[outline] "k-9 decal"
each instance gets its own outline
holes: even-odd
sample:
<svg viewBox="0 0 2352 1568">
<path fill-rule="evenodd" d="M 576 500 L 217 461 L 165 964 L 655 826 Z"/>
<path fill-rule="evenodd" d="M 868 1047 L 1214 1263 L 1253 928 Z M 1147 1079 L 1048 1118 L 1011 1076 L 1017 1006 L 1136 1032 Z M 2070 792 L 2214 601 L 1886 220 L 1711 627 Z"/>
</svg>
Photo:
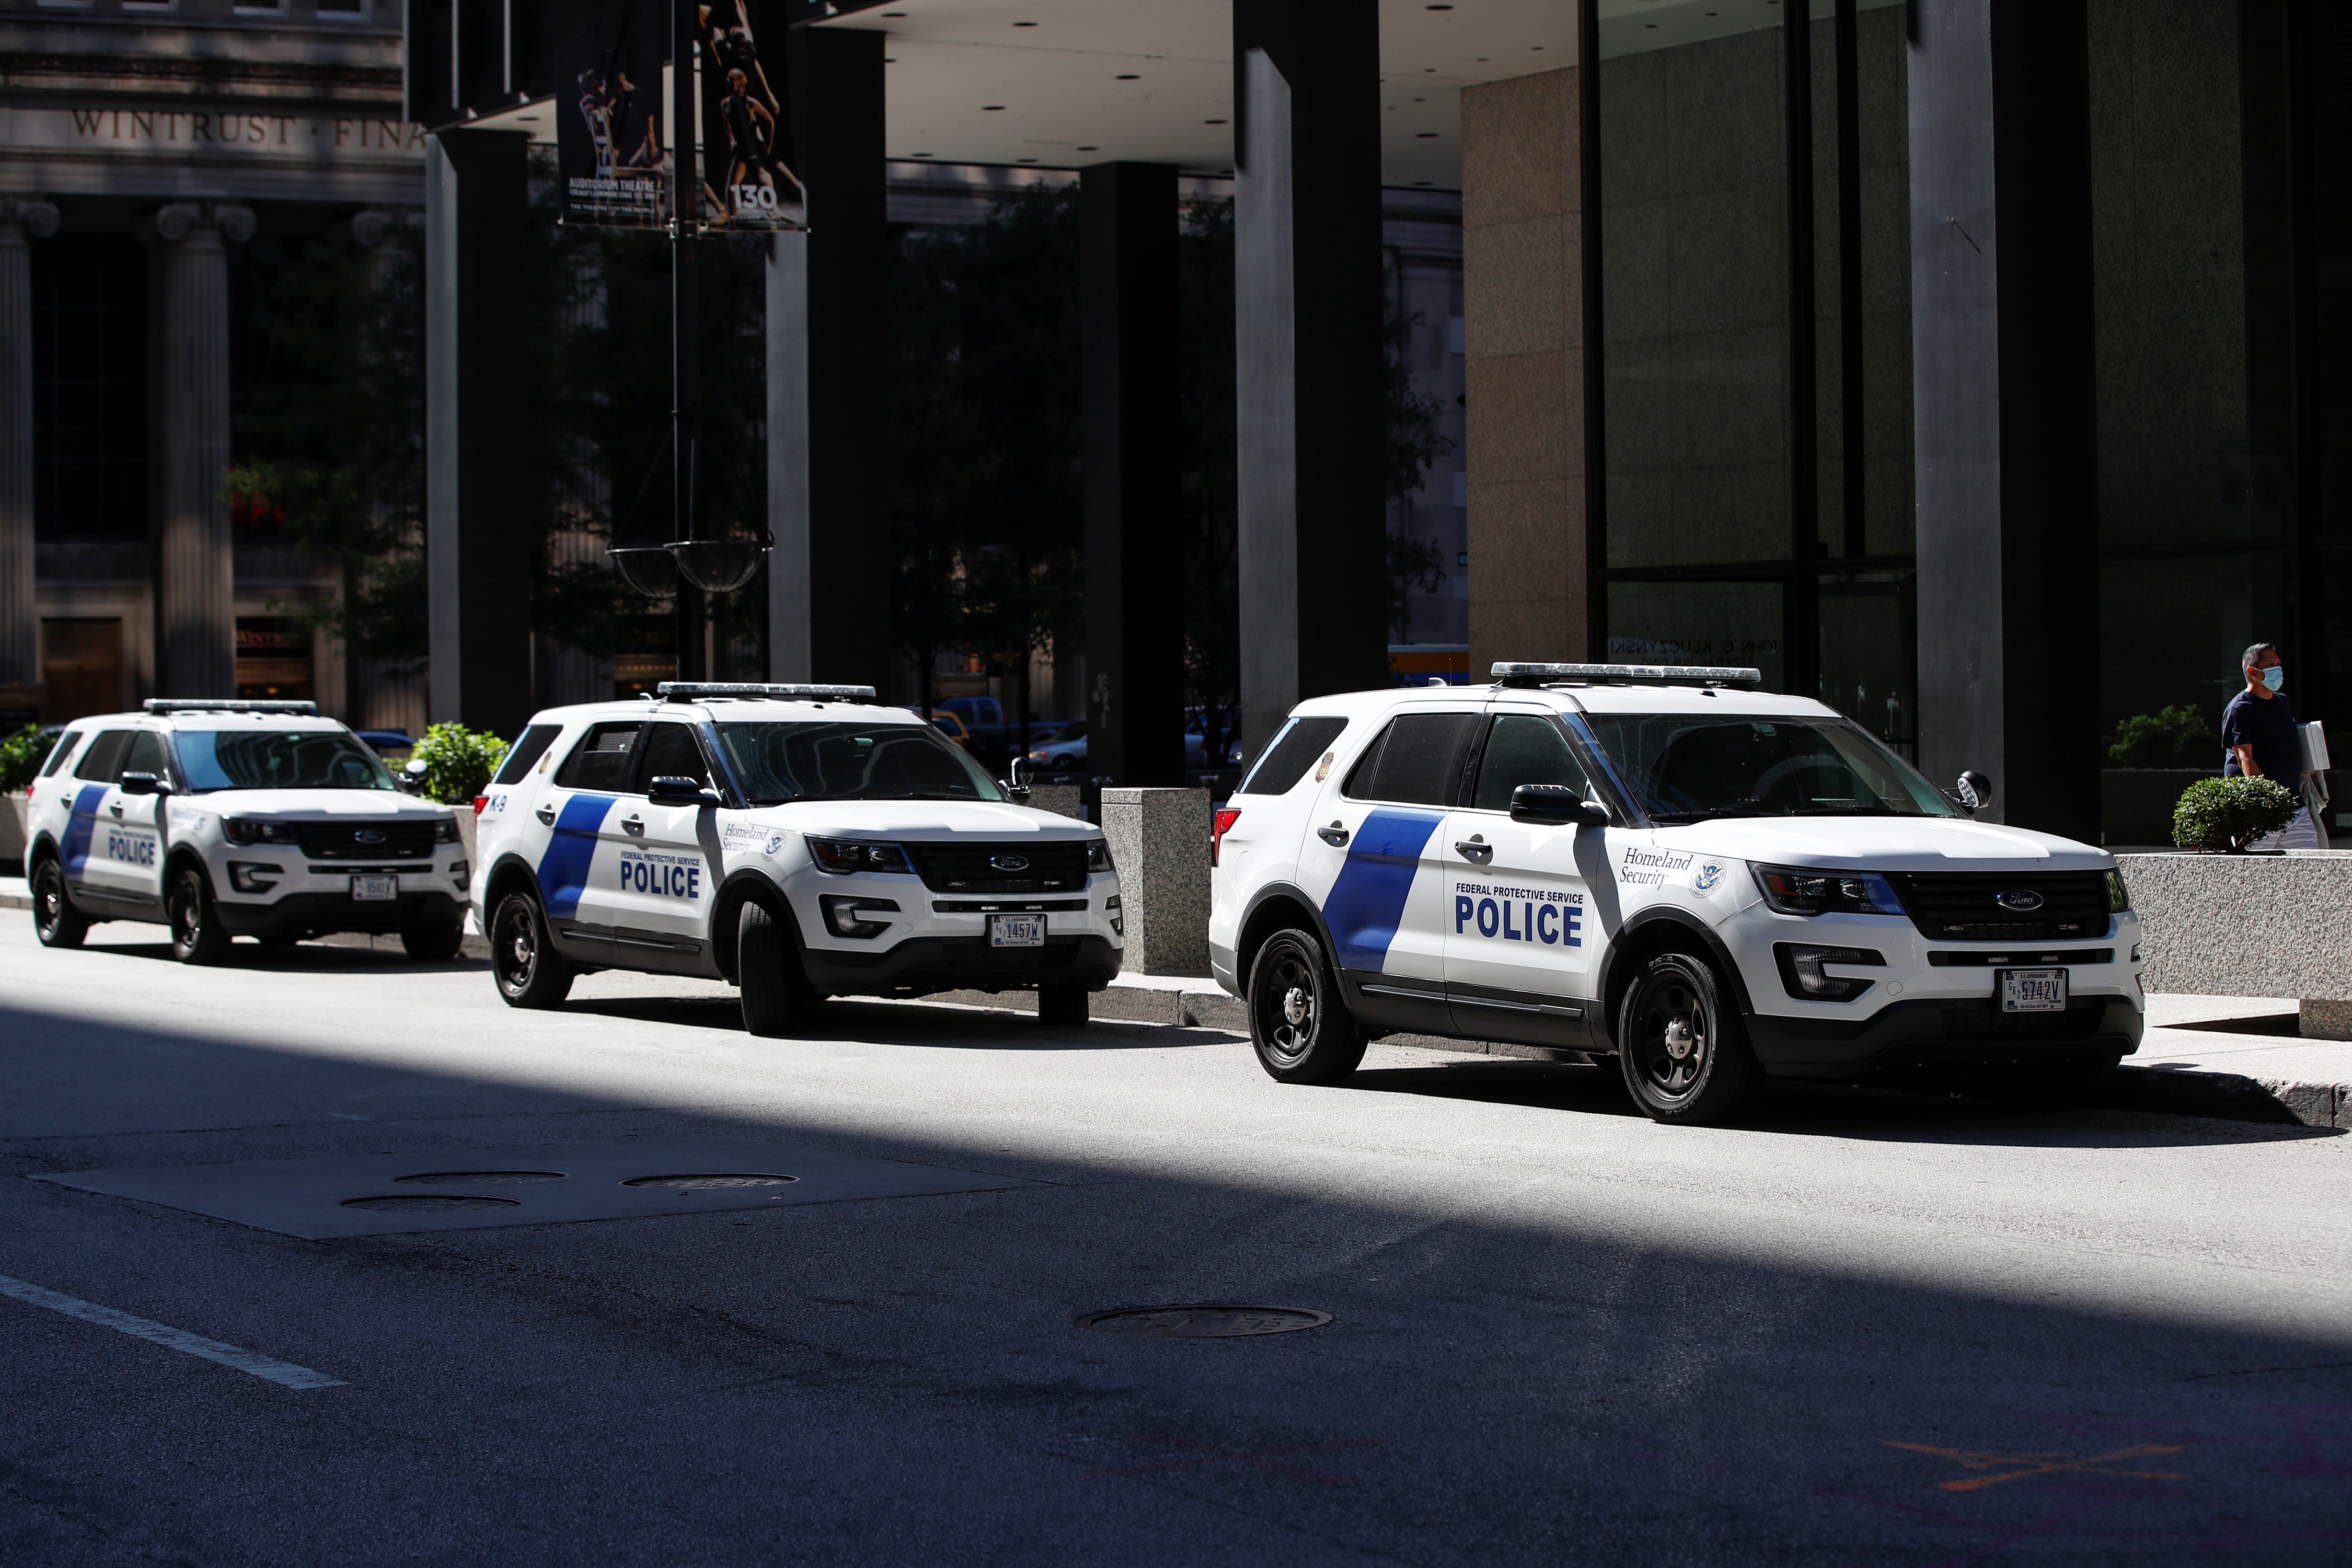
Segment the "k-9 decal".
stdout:
<svg viewBox="0 0 2352 1568">
<path fill-rule="evenodd" d="M 1565 948 L 1581 948 L 1582 895 L 1546 889 L 1498 887 L 1463 882 L 1455 886 L 1454 931 L 1457 937 L 1475 936 L 1489 940 L 1523 942 Z"/>
</svg>

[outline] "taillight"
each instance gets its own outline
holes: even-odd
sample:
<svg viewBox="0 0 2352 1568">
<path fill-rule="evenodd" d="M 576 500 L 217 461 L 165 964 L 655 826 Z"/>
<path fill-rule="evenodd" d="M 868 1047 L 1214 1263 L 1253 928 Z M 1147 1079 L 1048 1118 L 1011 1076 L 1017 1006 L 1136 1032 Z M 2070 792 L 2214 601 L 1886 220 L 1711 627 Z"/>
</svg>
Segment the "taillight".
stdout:
<svg viewBox="0 0 2352 1568">
<path fill-rule="evenodd" d="M 1219 865 L 1222 839 L 1242 815 L 1240 808 L 1222 808 L 1213 813 L 1212 841 L 1212 868 Z"/>
<path fill-rule="evenodd" d="M 472 805 L 475 816 L 478 818 L 486 807 L 488 797 L 485 795 L 478 795 L 473 798 Z"/>
</svg>

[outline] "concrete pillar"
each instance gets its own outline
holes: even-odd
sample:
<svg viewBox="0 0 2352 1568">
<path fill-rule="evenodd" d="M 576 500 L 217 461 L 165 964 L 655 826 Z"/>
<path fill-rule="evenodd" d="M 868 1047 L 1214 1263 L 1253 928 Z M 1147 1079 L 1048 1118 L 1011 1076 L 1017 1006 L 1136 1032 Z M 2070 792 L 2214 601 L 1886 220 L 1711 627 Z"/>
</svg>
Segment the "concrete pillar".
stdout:
<svg viewBox="0 0 2352 1568">
<path fill-rule="evenodd" d="M 2100 728 L 2087 717 L 2053 723 L 2048 693 L 2055 671 L 2073 691 L 2096 691 L 2099 641 L 2087 22 L 2084 0 L 1914 0 L 1908 60 L 1921 752 L 1927 775 L 1947 785 L 1965 767 L 1990 774 L 1998 791 L 1988 818 L 2095 841 L 2099 830 Z"/>
<path fill-rule="evenodd" d="M 1125 921 L 1123 970 L 1128 973 L 1169 975 L 1208 974 L 1207 927 L 1211 869 L 1207 856 L 1212 806 L 1207 790 L 1171 788 L 1104 788 L 1098 815 L 1120 882 Z"/>
<path fill-rule="evenodd" d="M 789 418 L 771 446 L 771 505 L 804 505 L 803 521 L 781 514 L 770 588 L 772 637 L 782 649 L 807 648 L 805 679 L 886 687 L 891 670 L 893 582 L 887 510 L 887 275 L 884 33 L 805 26 L 790 34 L 788 107 L 807 191 L 808 234 L 779 241 L 770 300 L 799 279 L 799 369 L 788 346 L 780 353 L 773 333 L 795 328 L 793 300 L 771 324 L 771 407 L 801 411 L 796 428 Z"/>
<path fill-rule="evenodd" d="M 1233 7 L 1236 81 L 1235 276 L 1239 570 L 1244 733 L 1254 751 L 1267 744 L 1296 701 L 1310 695 L 1386 685 L 1386 621 L 1379 26 L 1378 0 L 1236 0 Z"/>
<path fill-rule="evenodd" d="M 1081 171 L 1081 295 L 1084 379 L 1083 424 L 1088 772 L 1129 785 L 1174 786 L 1183 782 L 1182 557 L 1180 537 L 1176 168 L 1165 164 L 1108 163 Z"/>
<path fill-rule="evenodd" d="M 766 273 L 765 323 L 769 526 L 775 542 L 768 564 L 769 679 L 803 683 L 813 679 L 809 460 L 808 299 L 808 236 L 801 232 L 772 236 Z"/>
<path fill-rule="evenodd" d="M 1582 660 L 1589 658 L 1582 212 L 1580 191 L 1580 67 L 1472 86 L 1462 93 L 1470 670 L 1479 677 L 1496 660 Z"/>
<path fill-rule="evenodd" d="M 52 237 L 58 226 L 58 209 L 49 203 L 0 197 L 0 709 L 37 708 L 41 690 L 36 586 L 33 466 L 33 340 L 30 239 Z"/>
<path fill-rule="evenodd" d="M 224 483 L 230 463 L 230 367 L 227 245 L 251 239 L 257 223 L 250 209 L 230 205 L 173 204 L 155 211 L 146 227 L 152 241 L 152 434 L 156 540 L 156 692 L 163 697 L 226 698 L 235 696 L 234 555 Z"/>
<path fill-rule="evenodd" d="M 515 736 L 532 710 L 526 464 L 517 459 L 528 437 L 518 376 L 524 363 L 524 252 L 529 137 L 522 133 L 457 131 L 427 138 L 425 234 L 426 526 L 430 670 L 429 717 Z"/>
</svg>

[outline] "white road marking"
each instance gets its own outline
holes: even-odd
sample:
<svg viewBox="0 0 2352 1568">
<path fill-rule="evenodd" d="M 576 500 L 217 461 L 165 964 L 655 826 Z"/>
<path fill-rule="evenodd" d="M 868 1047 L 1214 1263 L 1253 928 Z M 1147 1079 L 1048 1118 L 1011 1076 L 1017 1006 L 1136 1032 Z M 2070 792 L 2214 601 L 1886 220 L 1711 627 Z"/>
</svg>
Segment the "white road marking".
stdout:
<svg viewBox="0 0 2352 1568">
<path fill-rule="evenodd" d="M 346 1382 L 307 1368 L 203 1337 L 1 1275 L 0 1294 L 126 1333 L 220 1363 L 292 1388 L 306 1389 L 349 1385 Z"/>
</svg>

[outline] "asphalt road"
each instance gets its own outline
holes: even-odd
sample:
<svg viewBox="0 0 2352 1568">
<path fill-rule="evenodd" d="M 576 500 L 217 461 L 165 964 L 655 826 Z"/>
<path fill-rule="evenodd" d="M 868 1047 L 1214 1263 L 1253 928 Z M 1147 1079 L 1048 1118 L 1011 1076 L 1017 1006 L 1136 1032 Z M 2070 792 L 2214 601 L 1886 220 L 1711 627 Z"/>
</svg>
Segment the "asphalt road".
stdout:
<svg viewBox="0 0 2352 1568">
<path fill-rule="evenodd" d="M 1230 1035 L 1105 1024 L 1070 1029 L 927 1005 L 835 1004 L 811 1039 L 752 1041 L 720 986 L 596 975 L 558 1016 L 509 1012 L 478 965 L 425 967 L 353 949 L 236 950 L 227 968 L 182 970 L 145 928 L 104 927 L 83 952 L 44 952 L 17 911 L 0 923 L 0 1276 L 339 1379 L 303 1389 L 0 1293 L 0 1563 L 1029 1564 L 2331 1563 L 2352 1557 L 2352 1150 L 2340 1132 L 2124 1114 L 2020 1115 L 1967 1103 L 1811 1090 L 1776 1094 L 1749 1128 L 1667 1131 L 1637 1118 L 1596 1069 L 1377 1048 L 1350 1088 L 1277 1087 Z M 314 1241 L 29 1177 L 106 1169 L 415 1152 L 428 1169 L 488 1151 L 716 1136 L 1045 1185 L 599 1221 Z M 1334 1321 L 1306 1331 L 1219 1341 L 1111 1336 L 1072 1322 L 1093 1309 L 1204 1300 L 1314 1309 Z"/>
</svg>

